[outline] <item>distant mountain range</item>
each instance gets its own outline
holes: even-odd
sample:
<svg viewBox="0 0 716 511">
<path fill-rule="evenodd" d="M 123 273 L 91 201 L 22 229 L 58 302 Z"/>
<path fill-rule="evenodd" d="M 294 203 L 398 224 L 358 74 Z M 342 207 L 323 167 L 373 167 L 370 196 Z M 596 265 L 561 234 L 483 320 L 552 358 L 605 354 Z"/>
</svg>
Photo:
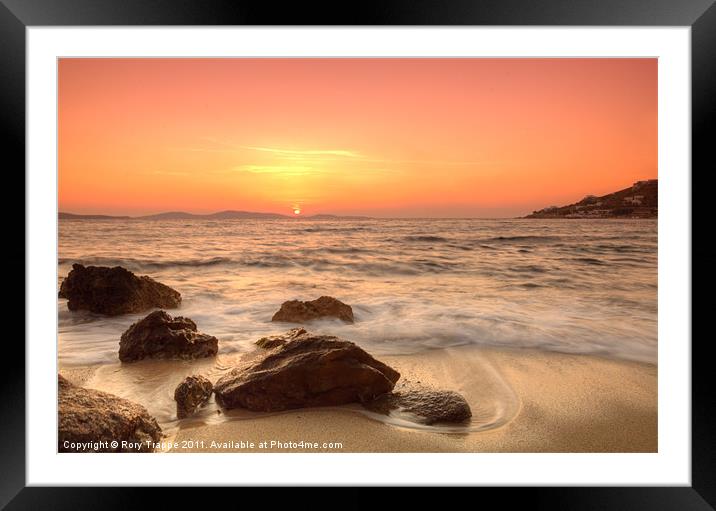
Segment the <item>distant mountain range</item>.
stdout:
<svg viewBox="0 0 716 511">
<path fill-rule="evenodd" d="M 126 216 L 121 216 L 99 215 L 81 215 L 69 213 L 59 212 L 58 217 L 60 219 L 75 219 L 96 220 L 119 219 L 128 219 L 132 217 Z"/>
<path fill-rule="evenodd" d="M 523 218 L 656 218 L 658 214 L 658 179 L 635 182 L 631 187 L 601 196 L 588 195 L 578 202 L 564 206 L 551 206 L 531 213 Z M 67 220 L 182 220 L 201 219 L 210 220 L 261 219 L 329 220 L 348 220 L 371 219 L 366 216 L 345 216 L 326 214 L 304 215 L 291 215 L 243 211 L 227 210 L 209 214 L 196 214 L 179 211 L 140 216 L 85 215 L 60 212 L 57 218 Z"/>
<path fill-rule="evenodd" d="M 128 216 L 94 215 L 85 215 L 62 212 L 59 212 L 58 218 L 68 220 L 76 219 L 87 220 L 126 220 L 130 219 L 139 220 L 186 220 L 195 219 L 218 220 L 249 219 L 299 219 L 322 220 L 345 219 L 366 219 L 370 217 L 354 216 L 344 216 L 324 214 L 308 215 L 297 215 L 293 216 L 274 213 L 266 213 L 228 210 L 209 214 L 195 214 L 184 212 L 167 212 L 158 214 L 132 217 Z"/>
<path fill-rule="evenodd" d="M 576 203 L 564 206 L 551 206 L 529 214 L 524 218 L 658 218 L 658 179 L 635 182 L 631 187 L 601 196 L 588 195 Z"/>
</svg>

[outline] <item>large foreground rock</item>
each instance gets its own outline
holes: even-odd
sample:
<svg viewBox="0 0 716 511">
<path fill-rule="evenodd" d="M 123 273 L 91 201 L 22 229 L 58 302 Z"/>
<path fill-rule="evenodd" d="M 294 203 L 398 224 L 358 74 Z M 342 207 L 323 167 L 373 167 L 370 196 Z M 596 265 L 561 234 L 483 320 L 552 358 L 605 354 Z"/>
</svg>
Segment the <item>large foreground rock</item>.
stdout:
<svg viewBox="0 0 716 511">
<path fill-rule="evenodd" d="M 378 395 L 391 391 L 400 376 L 398 372 L 374 358 L 353 343 L 332 336 L 316 335 L 305 332 L 270 350 L 262 352 L 246 366 L 236 368 L 218 380 L 214 387 L 217 403 L 226 408 L 245 408 L 256 411 L 276 411 L 304 407 L 328 406 L 372 400 Z"/>
<path fill-rule="evenodd" d="M 453 391 L 425 389 L 409 389 L 384 394 L 371 401 L 363 403 L 366 408 L 372 411 L 388 415 L 394 411 L 400 414 L 409 414 L 410 418 L 420 423 L 429 425 L 437 423 L 465 423 L 471 418 L 472 413 L 468 403 L 461 395 Z"/>
<path fill-rule="evenodd" d="M 176 402 L 177 416 L 180 419 L 185 418 L 193 414 L 197 408 L 208 401 L 212 393 L 213 387 L 210 381 L 205 377 L 198 375 L 193 375 L 185 378 L 176 388 L 174 394 L 174 398 Z"/>
<path fill-rule="evenodd" d="M 115 315 L 140 312 L 153 308 L 177 308 L 181 302 L 181 294 L 173 289 L 146 276 L 140 277 L 120 266 L 113 267 L 85 266 L 74 263 L 73 268 L 61 284 L 59 297 L 68 299 L 68 310 L 88 310 L 96 313 Z"/>
<path fill-rule="evenodd" d="M 214 356 L 218 350 L 218 338 L 197 332 L 197 326 L 191 319 L 182 317 L 172 318 L 167 312 L 159 310 L 151 313 L 143 319 L 133 324 L 122 335 L 120 339 L 119 357 L 122 362 L 130 362 L 148 358 L 171 359 L 193 359 Z"/>
<path fill-rule="evenodd" d="M 326 296 L 322 296 L 316 300 L 304 302 L 297 300 L 288 301 L 283 303 L 279 311 L 277 311 L 271 319 L 275 322 L 283 322 L 304 323 L 312 320 L 324 318 L 336 318 L 349 323 L 354 323 L 354 318 L 352 308 L 348 305 L 332 297 Z"/>
<path fill-rule="evenodd" d="M 58 452 L 153 452 L 152 442 L 158 442 L 162 437 L 161 429 L 154 418 L 150 416 L 143 406 L 107 393 L 75 386 L 58 374 L 59 391 L 58 396 Z M 113 440 L 118 444 L 112 445 Z"/>
</svg>

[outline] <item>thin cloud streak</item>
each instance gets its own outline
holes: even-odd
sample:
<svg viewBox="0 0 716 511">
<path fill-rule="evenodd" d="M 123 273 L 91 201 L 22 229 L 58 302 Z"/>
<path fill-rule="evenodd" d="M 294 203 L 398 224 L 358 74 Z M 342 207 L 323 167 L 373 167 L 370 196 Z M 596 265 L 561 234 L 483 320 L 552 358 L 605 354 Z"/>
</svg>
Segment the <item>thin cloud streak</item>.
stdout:
<svg viewBox="0 0 716 511">
<path fill-rule="evenodd" d="M 245 149 L 267 153 L 283 160 L 320 163 L 334 161 L 343 161 L 347 159 L 358 162 L 399 164 L 415 164 L 429 166 L 469 166 L 502 165 L 509 164 L 504 161 L 487 161 L 435 160 L 372 158 L 364 156 L 355 151 L 336 149 L 323 149 L 301 150 L 254 146 L 243 146 L 220 141 L 211 137 L 202 137 L 203 140 L 222 146 L 221 148 L 199 148 L 195 147 L 175 148 L 171 149 L 184 150 L 194 152 L 235 152 Z"/>
<path fill-rule="evenodd" d="M 298 150 L 275 148 L 248 146 L 241 146 L 242 148 L 249 149 L 261 152 L 265 152 L 282 155 L 315 156 L 320 156 L 324 155 L 329 156 L 340 156 L 348 158 L 360 158 L 360 155 L 352 151 L 344 150 Z"/>
<path fill-rule="evenodd" d="M 311 167 L 287 166 L 259 165 L 242 165 L 231 170 L 242 172 L 246 172 L 254 174 L 271 174 L 287 176 L 301 176 L 323 173 L 326 171 L 319 169 Z"/>
</svg>

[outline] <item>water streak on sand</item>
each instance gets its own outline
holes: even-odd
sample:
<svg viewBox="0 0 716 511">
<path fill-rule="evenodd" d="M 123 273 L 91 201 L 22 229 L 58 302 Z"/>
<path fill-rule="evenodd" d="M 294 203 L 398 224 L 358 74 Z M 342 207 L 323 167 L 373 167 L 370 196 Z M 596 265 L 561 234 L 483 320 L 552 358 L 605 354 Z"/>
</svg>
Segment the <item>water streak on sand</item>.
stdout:
<svg viewBox="0 0 716 511">
<path fill-rule="evenodd" d="M 234 354 L 194 361 L 158 361 L 150 360 L 124 365 L 118 363 L 99 366 L 82 384 L 88 387 L 107 392 L 143 404 L 160 425 L 170 440 L 180 427 L 185 428 L 231 421 L 255 419 L 293 411 L 270 413 L 259 413 L 241 409 L 221 410 L 215 402 L 214 397 L 192 417 L 179 421 L 176 416 L 175 404 L 171 397 L 178 382 L 190 374 L 201 374 L 215 382 L 220 376 L 239 363 L 242 355 Z M 386 416 L 371 412 L 357 404 L 339 407 L 325 407 L 340 413 L 356 413 L 372 419 L 399 427 L 446 433 L 464 433 L 491 430 L 504 425 L 517 415 L 519 399 L 487 357 L 476 356 L 472 353 L 471 364 L 466 364 L 454 357 L 463 357 L 463 352 L 447 350 L 432 372 L 435 376 L 435 381 L 426 381 L 411 357 L 389 356 L 384 360 L 401 372 L 401 378 L 395 390 L 409 388 L 422 378 L 419 385 L 434 385 L 438 382 L 438 388 L 446 388 L 460 392 L 470 405 L 473 415 L 470 423 L 455 425 L 422 425 L 410 415 L 398 411 Z"/>
</svg>

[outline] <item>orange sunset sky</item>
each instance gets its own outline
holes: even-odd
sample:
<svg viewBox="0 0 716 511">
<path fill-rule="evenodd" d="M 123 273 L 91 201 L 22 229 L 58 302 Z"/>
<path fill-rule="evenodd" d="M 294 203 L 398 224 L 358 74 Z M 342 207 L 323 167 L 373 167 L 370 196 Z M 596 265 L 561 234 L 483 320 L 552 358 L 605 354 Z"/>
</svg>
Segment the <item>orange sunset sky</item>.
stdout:
<svg viewBox="0 0 716 511">
<path fill-rule="evenodd" d="M 229 209 L 291 214 L 296 206 L 305 214 L 326 213 L 400 217 L 511 217 L 547 206 L 575 202 L 587 194 L 604 194 L 624 188 L 639 180 L 657 177 L 657 59 L 60 59 L 59 70 L 59 211 L 89 214 L 148 214 L 166 211 L 212 212 Z"/>
</svg>

